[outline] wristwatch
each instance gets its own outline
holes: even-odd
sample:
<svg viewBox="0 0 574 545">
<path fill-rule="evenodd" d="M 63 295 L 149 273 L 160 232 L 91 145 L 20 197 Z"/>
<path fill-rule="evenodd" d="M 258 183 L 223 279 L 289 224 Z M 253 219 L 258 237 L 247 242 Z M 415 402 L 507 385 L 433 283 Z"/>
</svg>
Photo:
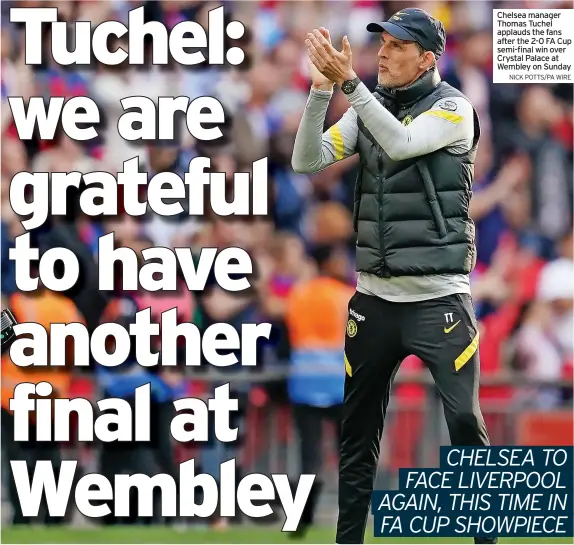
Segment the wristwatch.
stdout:
<svg viewBox="0 0 574 545">
<path fill-rule="evenodd" d="M 361 81 L 359 77 L 355 77 L 354 79 L 350 80 L 345 80 L 341 85 L 341 91 L 345 94 L 350 94 L 355 91 L 355 90 Z"/>
</svg>

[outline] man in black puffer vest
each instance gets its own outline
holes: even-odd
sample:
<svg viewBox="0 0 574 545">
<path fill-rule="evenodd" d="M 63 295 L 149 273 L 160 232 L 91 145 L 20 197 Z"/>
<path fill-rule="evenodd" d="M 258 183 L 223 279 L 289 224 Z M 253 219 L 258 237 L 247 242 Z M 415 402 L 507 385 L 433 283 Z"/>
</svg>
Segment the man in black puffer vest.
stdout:
<svg viewBox="0 0 574 545">
<path fill-rule="evenodd" d="M 476 262 L 474 225 L 469 216 L 474 164 L 480 133 L 479 118 L 466 96 L 440 79 L 435 63 L 444 50 L 446 38 L 442 23 L 420 9 L 408 8 L 396 13 L 386 22 L 368 24 L 367 31 L 381 33 L 378 82 L 372 94 L 353 71 L 350 42 L 344 36 L 342 52 L 333 47 L 327 29 L 316 29 L 306 37 L 312 86 L 295 142 L 292 164 L 296 172 L 314 173 L 357 153 L 361 161 L 355 191 L 354 227 L 357 234 L 356 261 L 359 274 L 356 291 L 350 301 L 345 346 L 346 376 L 339 472 L 339 514 L 336 543 L 363 543 L 380 446 L 380 442 L 392 381 L 402 360 L 411 353 L 421 358 L 430 370 L 443 403 L 452 445 L 461 446 L 488 446 L 489 439 L 478 401 L 479 372 L 478 327 L 470 294 L 469 276 Z M 336 83 L 352 105 L 339 121 L 323 134 L 325 114 Z M 496 537 L 476 538 L 475 543 L 496 543 Z"/>
</svg>

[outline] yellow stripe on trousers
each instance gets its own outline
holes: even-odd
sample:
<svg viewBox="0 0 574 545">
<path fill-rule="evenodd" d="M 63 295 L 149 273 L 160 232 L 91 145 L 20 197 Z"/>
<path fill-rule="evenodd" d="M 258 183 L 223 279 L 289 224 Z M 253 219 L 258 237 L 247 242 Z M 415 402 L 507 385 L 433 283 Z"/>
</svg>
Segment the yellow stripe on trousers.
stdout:
<svg viewBox="0 0 574 545">
<path fill-rule="evenodd" d="M 345 370 L 348 376 L 351 377 L 352 377 L 352 368 L 350 364 L 346 355 L 347 354 L 344 354 Z"/>
<path fill-rule="evenodd" d="M 479 333 L 477 333 L 473 340 L 469 345 L 460 355 L 455 361 L 455 370 L 458 371 L 470 360 L 477 350 L 479 345 Z"/>
</svg>

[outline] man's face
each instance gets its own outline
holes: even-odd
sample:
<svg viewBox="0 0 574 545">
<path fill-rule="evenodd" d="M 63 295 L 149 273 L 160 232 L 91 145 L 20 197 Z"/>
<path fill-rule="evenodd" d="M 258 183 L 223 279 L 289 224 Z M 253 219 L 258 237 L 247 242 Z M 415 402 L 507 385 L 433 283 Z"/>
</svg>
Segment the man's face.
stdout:
<svg viewBox="0 0 574 545">
<path fill-rule="evenodd" d="M 390 88 L 396 88 L 403 87 L 413 82 L 424 70 L 422 64 L 424 60 L 423 55 L 420 51 L 415 42 L 410 42 L 401 40 L 394 37 L 385 31 L 381 37 L 381 46 L 378 53 L 379 64 L 378 81 L 382 86 Z"/>
<path fill-rule="evenodd" d="M 151 169 L 157 172 L 160 172 L 170 168 L 176 160 L 179 152 L 177 146 L 149 146 L 148 151 L 149 161 Z"/>
</svg>

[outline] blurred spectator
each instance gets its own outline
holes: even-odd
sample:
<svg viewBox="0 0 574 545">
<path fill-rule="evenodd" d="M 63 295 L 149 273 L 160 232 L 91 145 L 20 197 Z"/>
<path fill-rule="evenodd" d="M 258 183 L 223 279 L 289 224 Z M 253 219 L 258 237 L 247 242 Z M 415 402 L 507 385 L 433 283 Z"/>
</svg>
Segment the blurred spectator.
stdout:
<svg viewBox="0 0 574 545">
<path fill-rule="evenodd" d="M 132 336 L 129 356 L 124 363 L 115 367 L 106 367 L 96 364 L 96 375 L 102 396 L 124 399 L 129 403 L 133 416 L 136 406 L 135 388 L 149 384 L 151 397 L 150 410 L 150 443 L 143 443 L 118 441 L 102 443 L 100 453 L 100 465 L 102 473 L 112 482 L 116 474 L 128 474 L 139 473 L 150 476 L 160 473 L 169 474 L 177 484 L 179 473 L 175 457 L 170 430 L 170 424 L 175 414 L 172 401 L 184 396 L 185 390 L 181 381 L 177 379 L 177 372 L 166 369 L 159 373 L 156 368 L 143 368 L 137 364 L 135 340 Z M 117 323 L 129 330 L 129 326 L 135 322 L 136 314 L 140 309 L 135 299 L 129 296 L 115 298 L 111 301 L 102 317 L 102 323 Z M 127 523 L 159 522 L 159 498 L 155 498 L 154 516 L 149 519 L 137 517 L 137 492 L 132 488 L 130 500 L 131 511 Z M 114 515 L 113 511 L 103 518 L 104 524 L 116 524 L 121 521 Z M 116 350 L 114 337 L 108 336 L 106 340 L 108 353 L 112 353 Z M 175 374 L 175 380 L 171 377 Z"/>
<path fill-rule="evenodd" d="M 60 126 L 54 139 L 52 147 L 38 153 L 35 157 L 30 169 L 35 172 L 79 172 L 85 174 L 95 171 L 103 170 L 99 161 L 92 157 L 86 154 L 85 146 L 80 142 L 74 140 L 65 134 L 61 126 Z"/>
<path fill-rule="evenodd" d="M 108 294 L 99 289 L 99 273 L 94 254 L 94 244 L 97 249 L 98 226 L 91 223 L 89 218 L 82 213 L 77 201 L 80 191 L 69 191 L 66 197 L 76 196 L 76 207 L 70 202 L 68 217 L 61 219 L 57 217 L 53 217 L 50 223 L 39 228 L 37 233 L 32 235 L 32 240 L 36 239 L 36 243 L 41 256 L 50 249 L 57 247 L 66 248 L 76 255 L 79 265 L 79 278 L 75 285 L 63 294 L 72 299 L 83 316 L 89 331 L 93 331 L 98 324 L 108 300 Z M 61 261 L 55 263 L 55 274 L 63 274 Z M 95 236 L 90 241 L 89 236 Z"/>
<path fill-rule="evenodd" d="M 240 337 L 242 325 L 262 322 L 259 301 L 260 290 L 267 282 L 268 268 L 257 264 L 262 261 L 254 260 L 254 274 L 248 277 L 253 288 L 240 292 L 227 292 L 218 285 L 212 272 L 203 291 L 198 296 L 202 317 L 203 330 L 216 323 L 223 322 L 231 325 Z M 241 360 L 241 350 L 219 349 L 218 354 L 234 354 L 239 363 L 219 369 L 229 378 L 209 384 L 204 394 L 213 397 L 213 389 L 230 382 L 230 397 L 238 400 L 238 411 L 234 412 L 231 426 L 240 428 L 237 441 L 222 443 L 213 439 L 199 448 L 199 460 L 204 471 L 219 480 L 220 464 L 236 457 L 246 434 L 244 426 L 249 399 L 249 392 L 256 381 L 258 368 L 240 366 L 255 363 Z M 254 238 L 249 224 L 243 217 L 213 217 L 209 234 L 205 241 L 206 246 L 222 249 L 229 247 L 239 247 L 251 254 L 255 249 L 253 245 Z M 225 528 L 228 521 L 217 518 L 211 522 L 217 527 Z M 257 347 L 257 363 L 262 363 L 260 357 L 263 347 L 261 343 Z M 214 422 L 210 421 L 210 437 L 213 437 Z M 230 274 L 230 278 L 238 279 L 245 275 L 237 274 Z M 243 469 L 238 462 L 237 466 L 240 473 Z M 234 374 L 240 380 L 234 381 Z"/>
<path fill-rule="evenodd" d="M 0 249 L 1 253 L 1 273 L 0 277 L 1 283 L 1 292 L 5 297 L 9 297 L 17 291 L 15 271 L 15 262 L 9 259 L 9 249 L 14 246 L 13 242 L 22 226 L 18 223 L 18 219 L 10 207 L 8 201 L 3 201 L 1 208 L 0 235 L 1 237 Z M 2 193 L 8 191 L 5 182 L 6 178 L 2 177 Z"/>
<path fill-rule="evenodd" d="M 28 160 L 25 146 L 15 137 L 9 136 L 2 139 L 2 156 L 1 167 L 2 175 L 7 178 L 6 186 L 8 189 L 13 177 L 20 172 L 28 170 Z M 10 194 L 6 193 L 3 199 L 8 200 Z"/>
<path fill-rule="evenodd" d="M 315 267 L 313 262 L 307 258 L 303 242 L 297 235 L 278 231 L 276 235 L 272 250 L 272 256 L 275 263 L 264 302 L 265 315 L 270 319 L 283 318 L 289 294 L 295 286 L 313 275 Z"/>
<path fill-rule="evenodd" d="M 152 100 L 157 107 L 158 98 L 162 96 L 179 96 L 177 76 L 172 72 L 166 71 L 162 72 L 152 66 L 145 71 L 138 67 L 130 66 L 127 62 L 114 66 L 98 65 L 91 83 L 91 91 L 92 97 L 103 113 L 105 121 L 105 129 L 101 130 L 101 135 L 105 142 L 102 158 L 113 173 L 123 170 L 123 162 L 139 155 L 140 165 L 147 163 L 147 150 L 141 141 L 130 142 L 124 139 L 118 130 L 118 121 L 125 111 L 121 103 L 122 99 L 133 96 L 144 96 Z M 128 51 L 127 39 L 118 40 L 116 46 Z M 158 118 L 156 114 L 155 124 L 157 129 Z"/>
<path fill-rule="evenodd" d="M 311 186 L 307 176 L 293 172 L 290 165 L 295 133 L 281 129 L 270 138 L 269 176 L 273 179 L 274 189 L 274 199 L 275 203 L 274 212 L 276 227 L 280 230 L 285 230 L 300 235 L 305 235 L 305 220 L 311 193 Z"/>
<path fill-rule="evenodd" d="M 349 211 L 342 204 L 335 202 L 327 202 L 319 205 L 314 208 L 309 219 L 309 224 L 308 233 L 310 244 L 319 246 L 333 244 L 344 244 L 348 242 L 353 232 L 352 217 Z"/>
<path fill-rule="evenodd" d="M 1 35 L 1 47 L 0 56 L 1 64 L 2 112 L 2 133 L 12 124 L 12 117 L 11 110 L 7 103 L 7 97 L 22 97 L 25 105 L 27 104 L 30 97 L 36 95 L 36 82 L 31 67 L 26 65 L 24 61 L 24 36 L 23 32 L 16 31 L 11 25 L 3 25 Z M 15 35 L 18 37 L 14 40 Z"/>
<path fill-rule="evenodd" d="M 565 370 L 572 367 L 574 354 L 574 269 L 573 246 L 573 235 L 571 231 L 563 238 L 559 247 L 559 257 L 544 266 L 540 274 L 538 286 L 538 295 L 539 299 L 549 304 L 552 318 L 552 335 L 557 345 Z"/>
<path fill-rule="evenodd" d="M 346 249 L 335 246 L 324 246 L 316 250 L 316 258 L 319 269 L 319 275 L 301 283 L 294 287 L 287 298 L 285 318 L 291 350 L 291 370 L 288 385 L 289 397 L 294 406 L 294 418 L 299 440 L 301 455 L 300 470 L 302 474 L 319 474 L 303 514 L 298 532 L 304 533 L 313 522 L 315 509 L 323 483 L 321 472 L 322 463 L 321 444 L 323 419 L 334 421 L 339 436 L 344 385 L 340 362 L 344 351 L 344 337 L 341 333 L 346 327 L 348 304 L 354 290 L 348 282 L 349 263 Z"/>
<path fill-rule="evenodd" d="M 516 107 L 517 122 L 501 128 L 506 140 L 502 142 L 503 149 L 520 151 L 529 155 L 532 165 L 530 190 L 532 206 L 531 214 L 534 226 L 542 236 L 550 240 L 563 235 L 572 226 L 572 201 L 573 197 L 572 166 L 569 162 L 567 152 L 561 142 L 552 136 L 551 130 L 561 119 L 564 114 L 563 109 L 550 90 L 540 85 L 526 87 Z"/>
<path fill-rule="evenodd" d="M 469 98 L 479 115 L 481 121 L 482 141 L 490 137 L 491 129 L 491 121 L 489 116 L 490 80 L 491 76 L 486 70 L 492 59 L 492 33 L 488 30 L 478 31 L 473 29 L 461 37 L 457 50 L 457 55 L 443 75 L 443 79 L 463 92 Z"/>
<path fill-rule="evenodd" d="M 183 212 L 177 216 L 163 217 L 155 213 L 148 208 L 145 218 L 140 218 L 142 222 L 142 231 L 152 241 L 151 245 L 174 248 L 178 241 L 194 235 L 200 227 L 199 218 L 189 215 L 189 198 L 186 191 L 186 195 L 184 199 L 164 198 L 165 204 L 171 204 L 177 202 L 182 206 Z M 147 162 L 142 164 L 140 157 L 140 171 L 147 172 L 148 180 L 157 174 L 163 172 L 170 172 L 176 174 L 183 179 L 188 171 L 189 164 L 194 154 L 185 152 L 178 143 L 167 141 L 158 141 L 148 144 L 147 149 Z M 140 200 L 144 202 L 146 191 L 145 186 L 140 186 Z"/>
<path fill-rule="evenodd" d="M 53 391 L 49 397 L 53 399 L 66 399 L 70 397 L 70 388 L 73 359 L 73 342 L 68 337 L 66 345 L 64 362 L 50 361 L 50 350 L 46 355 L 49 367 L 22 368 L 13 364 L 9 353 L 3 354 L 1 363 L 2 405 L 2 447 L 5 460 L 25 460 L 32 468 L 38 460 L 48 460 L 52 462 L 57 480 L 62 458 L 60 443 L 36 440 L 36 424 L 34 415 L 30 412 L 29 433 L 29 441 L 23 443 L 14 440 L 15 422 L 13 413 L 10 409 L 9 401 L 13 396 L 14 389 L 19 383 L 30 382 L 36 384 L 46 381 L 52 385 Z M 38 289 L 29 293 L 14 293 L 6 300 L 17 322 L 35 322 L 49 332 L 52 323 L 63 323 L 84 322 L 72 301 L 60 294 L 50 291 L 39 282 Z M 41 522 L 45 524 L 62 524 L 66 518 L 49 515 L 45 498 L 42 498 L 39 516 L 34 520 L 23 515 L 14 479 L 9 471 L 8 497 L 12 510 L 12 524 L 26 524 Z M 31 271 L 34 276 L 38 274 L 37 268 Z"/>
<path fill-rule="evenodd" d="M 490 143 L 486 137 L 484 143 L 480 150 L 476 168 L 477 181 L 475 187 L 476 192 L 471 202 L 470 207 L 471 216 L 476 223 L 478 232 L 477 249 L 480 263 L 486 265 L 490 263 L 492 256 L 499 244 L 502 236 L 512 230 L 520 237 L 530 226 L 530 210 L 528 185 L 531 167 L 529 157 L 523 154 L 518 154 L 510 158 L 494 176 L 490 167 L 491 161 Z M 538 253 L 543 253 L 543 248 L 537 248 Z M 483 166 L 482 161 L 488 164 Z"/>
<path fill-rule="evenodd" d="M 540 274 L 536 300 L 527 304 L 523 321 L 515 340 L 516 360 L 522 372 L 529 377 L 545 380 L 557 380 L 571 375 L 574 351 L 574 261 L 572 255 L 572 233 L 564 239 L 562 246 L 563 256 L 545 265 Z M 559 407 L 563 402 L 561 388 L 549 388 L 532 389 L 524 393 L 524 402 L 545 409 Z"/>
</svg>

